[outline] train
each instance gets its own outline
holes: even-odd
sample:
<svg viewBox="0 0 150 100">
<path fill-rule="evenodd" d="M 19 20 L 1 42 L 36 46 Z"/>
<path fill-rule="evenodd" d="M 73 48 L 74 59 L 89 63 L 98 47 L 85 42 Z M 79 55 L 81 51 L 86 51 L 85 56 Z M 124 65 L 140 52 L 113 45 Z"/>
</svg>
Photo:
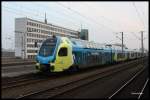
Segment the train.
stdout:
<svg viewBox="0 0 150 100">
<path fill-rule="evenodd" d="M 111 47 L 111 45 L 105 45 L 88 41 L 72 38 L 56 36 L 51 36 L 45 40 L 40 47 L 40 48 L 37 53 L 36 58 L 36 69 L 40 72 L 61 72 L 69 70 L 75 71 L 81 69 L 95 66 L 99 65 L 97 66 L 108 64 L 112 64 L 125 61 L 131 60 L 143 57 L 145 56 L 139 51 L 131 50 L 124 48 L 123 50 L 118 48 L 118 49 Z"/>
</svg>

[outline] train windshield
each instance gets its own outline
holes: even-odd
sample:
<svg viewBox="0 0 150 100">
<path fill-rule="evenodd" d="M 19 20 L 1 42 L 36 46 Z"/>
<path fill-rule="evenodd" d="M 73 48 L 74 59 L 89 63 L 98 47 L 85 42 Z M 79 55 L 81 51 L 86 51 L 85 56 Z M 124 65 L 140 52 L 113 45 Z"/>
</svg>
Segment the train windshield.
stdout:
<svg viewBox="0 0 150 100">
<path fill-rule="evenodd" d="M 39 54 L 41 56 L 52 56 L 52 55 L 54 52 L 54 50 L 56 46 L 57 38 L 48 38 L 48 39 L 44 41 L 40 49 Z"/>
</svg>

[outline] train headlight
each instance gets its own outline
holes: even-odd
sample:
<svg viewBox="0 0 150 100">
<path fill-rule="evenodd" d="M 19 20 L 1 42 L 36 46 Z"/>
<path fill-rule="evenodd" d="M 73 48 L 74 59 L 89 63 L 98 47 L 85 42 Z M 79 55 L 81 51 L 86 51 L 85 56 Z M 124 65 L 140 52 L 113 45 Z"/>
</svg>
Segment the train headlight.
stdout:
<svg viewBox="0 0 150 100">
<path fill-rule="evenodd" d="M 36 62 L 36 66 L 39 66 L 41 64 L 37 63 Z"/>
<path fill-rule="evenodd" d="M 38 63 L 36 63 L 36 69 L 39 69 L 40 64 Z"/>
</svg>

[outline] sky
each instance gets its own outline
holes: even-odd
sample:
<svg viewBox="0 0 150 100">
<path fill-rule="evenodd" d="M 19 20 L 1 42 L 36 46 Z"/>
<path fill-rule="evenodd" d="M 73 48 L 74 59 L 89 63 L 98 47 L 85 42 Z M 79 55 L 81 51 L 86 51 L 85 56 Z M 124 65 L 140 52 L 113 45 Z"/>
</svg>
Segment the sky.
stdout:
<svg viewBox="0 0 150 100">
<path fill-rule="evenodd" d="M 108 43 L 112 44 L 117 43 L 121 43 L 121 40 L 118 38 L 121 38 L 121 32 L 125 33 L 124 34 L 124 42 L 126 46 L 130 49 L 137 49 L 141 48 L 141 31 L 144 31 L 144 48 L 148 49 L 149 34 L 148 25 L 149 18 L 148 9 L 148 2 L 57 2 L 12 2 L 8 1 L 10 2 L 2 2 L 2 18 L 1 16 L 2 24 L 2 48 L 9 49 L 15 49 L 15 18 L 23 17 L 27 17 L 33 19 L 41 21 L 44 21 L 45 12 L 47 17 L 48 23 L 50 23 L 61 26 L 71 29 L 79 31 L 82 27 L 84 30 L 84 28 L 89 30 L 89 41 L 93 41 L 97 43 Z"/>
</svg>

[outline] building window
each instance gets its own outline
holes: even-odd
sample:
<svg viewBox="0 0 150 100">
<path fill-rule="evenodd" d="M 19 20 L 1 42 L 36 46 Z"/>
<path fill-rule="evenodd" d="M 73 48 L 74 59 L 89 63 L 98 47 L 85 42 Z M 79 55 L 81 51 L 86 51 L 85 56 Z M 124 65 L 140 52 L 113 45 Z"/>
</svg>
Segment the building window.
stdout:
<svg viewBox="0 0 150 100">
<path fill-rule="evenodd" d="M 38 34 L 39 33 L 39 29 L 37 29 Z"/>
<path fill-rule="evenodd" d="M 51 28 L 52 32 L 54 29 L 52 26 Z"/>
<path fill-rule="evenodd" d="M 41 25 L 41 28 L 43 28 L 43 25 Z"/>
<path fill-rule="evenodd" d="M 36 32 L 36 30 L 37 29 L 33 28 L 33 32 Z"/>
<path fill-rule="evenodd" d="M 27 20 L 27 25 L 31 25 L 30 24 Z"/>
<path fill-rule="evenodd" d="M 30 32 L 31 32 L 31 28 L 27 27 L 27 31 Z"/>
</svg>

